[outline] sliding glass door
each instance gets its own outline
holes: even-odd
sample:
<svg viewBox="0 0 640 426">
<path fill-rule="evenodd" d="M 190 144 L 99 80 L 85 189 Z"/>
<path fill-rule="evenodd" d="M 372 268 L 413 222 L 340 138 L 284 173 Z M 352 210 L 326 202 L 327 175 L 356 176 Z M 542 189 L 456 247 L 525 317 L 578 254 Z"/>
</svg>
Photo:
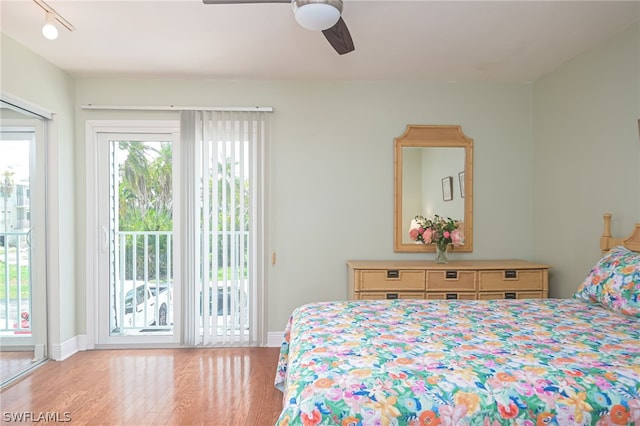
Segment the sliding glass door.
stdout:
<svg viewBox="0 0 640 426">
<path fill-rule="evenodd" d="M 46 313 L 45 212 L 45 157 L 44 132 L 46 120 L 15 108 L 5 108 L 4 102 L 0 113 L 0 349 L 0 383 L 5 383 L 46 357 L 47 330 Z"/>
<path fill-rule="evenodd" d="M 89 282 L 96 281 L 95 298 L 88 292 L 89 311 L 96 319 L 88 318 L 89 328 L 94 321 L 96 333 L 95 344 L 100 347 L 125 345 L 242 346 L 260 345 L 264 337 L 264 304 L 265 258 L 264 254 L 266 169 L 264 164 L 267 137 L 269 133 L 268 118 L 264 113 L 215 114 L 211 112 L 198 112 L 172 129 L 169 122 L 93 122 L 88 125 L 88 176 L 95 191 L 87 197 L 88 245 L 94 249 L 89 255 Z"/>
</svg>

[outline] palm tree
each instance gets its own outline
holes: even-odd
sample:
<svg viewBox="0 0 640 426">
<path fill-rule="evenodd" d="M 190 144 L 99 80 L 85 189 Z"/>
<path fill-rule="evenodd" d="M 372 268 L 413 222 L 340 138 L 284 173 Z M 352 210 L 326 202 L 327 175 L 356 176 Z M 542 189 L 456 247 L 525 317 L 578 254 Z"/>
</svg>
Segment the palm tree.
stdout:
<svg viewBox="0 0 640 426">
<path fill-rule="evenodd" d="M 120 167 L 121 182 L 120 187 L 121 192 L 120 203 L 121 210 L 130 207 L 135 207 L 136 209 L 146 211 L 148 204 L 147 202 L 149 198 L 147 184 L 149 180 L 148 175 L 149 164 L 148 153 L 152 148 L 144 143 L 121 141 L 119 145 L 120 150 L 125 151 L 127 155 L 126 159 Z"/>
<path fill-rule="evenodd" d="M 173 199 L 172 188 L 172 146 L 168 143 L 162 143 L 160 149 L 157 151 L 158 157 L 155 158 L 150 166 L 150 175 L 153 185 L 153 189 L 154 199 L 149 201 L 155 210 L 164 212 L 170 216 L 172 211 L 172 203 Z"/>
<path fill-rule="evenodd" d="M 120 178 L 119 187 L 119 231 L 170 231 L 172 227 L 172 151 L 170 143 L 161 143 L 159 148 L 145 143 L 124 141 L 119 143 L 119 149 L 126 154 L 126 158 L 120 166 L 119 174 Z M 167 279 L 167 238 L 159 237 L 159 251 L 152 250 L 145 254 L 143 244 L 138 244 L 135 255 L 137 264 L 142 266 L 145 258 L 152 275 L 155 275 L 155 266 L 156 256 L 160 257 L 160 277 Z M 133 256 L 128 256 L 125 271 L 126 276 L 133 278 Z M 130 253 L 133 249 L 133 237 L 128 237 L 125 249 Z M 139 268 L 138 273 L 136 278 L 142 278 L 143 268 Z"/>
<path fill-rule="evenodd" d="M 172 151 L 170 143 L 161 143 L 160 148 L 156 149 L 150 145 L 137 142 L 120 142 L 120 149 L 127 153 L 127 157 L 120 167 L 119 203 L 121 230 L 153 231 L 158 230 L 171 230 L 165 226 L 171 221 L 165 221 L 166 217 L 171 217 L 173 196 L 172 191 Z"/>
</svg>

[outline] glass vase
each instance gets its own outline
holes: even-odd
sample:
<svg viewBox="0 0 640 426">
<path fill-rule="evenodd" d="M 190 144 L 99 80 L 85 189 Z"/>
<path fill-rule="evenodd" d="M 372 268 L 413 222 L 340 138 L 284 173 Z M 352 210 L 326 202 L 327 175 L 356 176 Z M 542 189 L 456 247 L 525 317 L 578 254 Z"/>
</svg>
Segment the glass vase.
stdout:
<svg viewBox="0 0 640 426">
<path fill-rule="evenodd" d="M 447 253 L 448 245 L 447 243 L 437 243 L 435 244 L 436 248 L 436 253 L 435 262 L 440 264 L 444 264 L 448 263 Z"/>
</svg>

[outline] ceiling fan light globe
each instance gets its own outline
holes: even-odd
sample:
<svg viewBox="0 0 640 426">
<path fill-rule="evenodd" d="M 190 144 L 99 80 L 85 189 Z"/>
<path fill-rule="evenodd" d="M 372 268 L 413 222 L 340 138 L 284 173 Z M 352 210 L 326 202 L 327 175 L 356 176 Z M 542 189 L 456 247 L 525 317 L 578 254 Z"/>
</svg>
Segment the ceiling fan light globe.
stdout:
<svg viewBox="0 0 640 426">
<path fill-rule="evenodd" d="M 294 12 L 295 18 L 299 25 L 306 29 L 316 31 L 320 31 L 328 29 L 334 26 L 338 21 L 340 17 L 341 11 L 332 4 L 324 3 L 308 3 L 296 7 L 294 4 Z"/>
</svg>

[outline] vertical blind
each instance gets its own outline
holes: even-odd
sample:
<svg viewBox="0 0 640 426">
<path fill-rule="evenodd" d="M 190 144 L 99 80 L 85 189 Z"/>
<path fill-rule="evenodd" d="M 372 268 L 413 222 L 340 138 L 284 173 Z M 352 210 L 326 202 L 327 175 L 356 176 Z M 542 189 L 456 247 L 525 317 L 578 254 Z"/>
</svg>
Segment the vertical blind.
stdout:
<svg viewBox="0 0 640 426">
<path fill-rule="evenodd" d="M 265 226 L 266 221 L 265 202 L 266 175 L 265 156 L 269 132 L 269 113 L 258 111 L 183 111 L 181 119 L 181 151 L 183 155 L 183 190 L 186 196 L 181 212 L 184 219 L 183 283 L 183 344 L 187 346 L 237 346 L 260 345 L 264 336 Z"/>
</svg>

